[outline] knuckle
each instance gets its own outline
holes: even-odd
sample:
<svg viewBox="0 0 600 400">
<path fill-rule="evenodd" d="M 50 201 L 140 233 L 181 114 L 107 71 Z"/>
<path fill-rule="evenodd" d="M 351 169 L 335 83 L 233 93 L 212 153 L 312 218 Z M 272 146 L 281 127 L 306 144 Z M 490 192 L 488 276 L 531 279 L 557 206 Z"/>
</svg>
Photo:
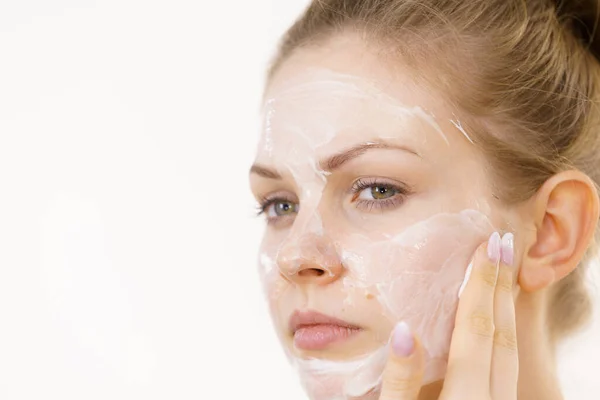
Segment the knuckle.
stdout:
<svg viewBox="0 0 600 400">
<path fill-rule="evenodd" d="M 497 285 L 498 289 L 505 292 L 512 292 L 513 288 L 513 278 L 512 271 L 507 267 L 501 267 L 499 272 Z"/>
<path fill-rule="evenodd" d="M 485 265 L 480 268 L 475 275 L 477 280 L 478 280 L 485 286 L 493 289 L 496 285 L 497 279 L 497 271 L 495 267 L 491 265 Z"/>
<path fill-rule="evenodd" d="M 473 400 L 492 400 L 485 389 L 468 384 L 465 384 L 464 372 L 461 376 L 457 375 L 451 382 L 447 378 L 444 382 L 442 391 L 439 399 L 450 399 Z"/>
<path fill-rule="evenodd" d="M 383 373 L 383 387 L 386 393 L 408 393 L 419 389 L 421 381 L 422 372 L 421 368 L 417 368 L 409 363 L 399 360 L 395 360 L 386 367 Z"/>
<path fill-rule="evenodd" d="M 470 315 L 468 319 L 468 325 L 470 332 L 478 336 L 486 338 L 492 338 L 494 335 L 494 326 L 493 319 L 490 314 L 479 312 L 475 312 Z"/>
<path fill-rule="evenodd" d="M 399 377 L 395 377 L 397 378 L 390 379 L 385 382 L 386 387 L 390 392 L 399 393 L 411 392 L 412 391 L 418 389 L 418 383 L 414 379 Z"/>
<path fill-rule="evenodd" d="M 513 329 L 498 328 L 494 333 L 494 344 L 495 346 L 509 350 L 511 352 L 517 352 L 517 338 L 515 333 Z"/>
</svg>

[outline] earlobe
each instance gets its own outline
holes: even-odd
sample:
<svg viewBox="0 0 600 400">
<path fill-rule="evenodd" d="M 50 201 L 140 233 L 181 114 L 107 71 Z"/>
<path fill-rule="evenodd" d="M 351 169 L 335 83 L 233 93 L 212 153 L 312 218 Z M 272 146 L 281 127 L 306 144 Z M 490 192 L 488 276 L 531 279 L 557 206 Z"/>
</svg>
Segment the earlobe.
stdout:
<svg viewBox="0 0 600 400">
<path fill-rule="evenodd" d="M 521 289 L 527 292 L 533 292 L 549 286 L 556 280 L 554 269 L 549 267 L 549 265 L 544 262 L 540 263 L 534 264 L 528 264 L 527 267 L 522 267 L 520 271 L 518 281 Z"/>
<path fill-rule="evenodd" d="M 536 235 L 524 253 L 519 276 L 519 284 L 524 291 L 534 291 L 542 289 L 563 278 L 575 269 L 583 257 L 593 238 L 599 216 L 599 203 L 597 190 L 592 180 L 586 175 L 579 171 L 571 170 L 554 175 L 544 183 L 532 200 L 533 222 L 536 229 Z"/>
</svg>

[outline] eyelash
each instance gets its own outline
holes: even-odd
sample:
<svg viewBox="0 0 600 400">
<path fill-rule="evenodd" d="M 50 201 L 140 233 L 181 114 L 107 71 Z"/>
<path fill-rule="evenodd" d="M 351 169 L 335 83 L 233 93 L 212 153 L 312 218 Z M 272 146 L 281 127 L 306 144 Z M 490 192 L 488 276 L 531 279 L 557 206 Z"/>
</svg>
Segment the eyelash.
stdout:
<svg viewBox="0 0 600 400">
<path fill-rule="evenodd" d="M 375 178 L 359 178 L 353 185 L 351 189 L 352 196 L 352 202 L 356 201 L 357 208 L 372 212 L 374 208 L 376 208 L 382 211 L 388 209 L 394 208 L 402 204 L 412 192 L 410 188 L 405 184 L 397 182 L 391 182 Z M 379 200 L 372 200 L 358 199 L 358 197 L 362 191 L 374 187 L 383 187 L 395 190 L 398 193 L 391 198 Z"/>
<path fill-rule="evenodd" d="M 412 194 L 412 190 L 406 184 L 395 182 L 394 183 L 376 178 L 360 178 L 354 182 L 349 192 L 352 196 L 352 202 L 356 202 L 356 207 L 369 212 L 376 208 L 381 211 L 397 207 L 402 204 L 409 195 Z M 398 193 L 391 198 L 379 200 L 374 200 L 358 199 L 358 197 L 363 190 L 368 189 L 374 187 L 383 187 L 395 190 Z M 297 200 L 285 195 L 275 194 L 260 199 L 256 214 L 258 216 L 265 214 L 268 208 L 276 203 L 283 202 L 293 203 Z M 273 217 L 267 216 L 267 224 L 278 224 L 289 218 L 288 216 L 280 217 Z"/>
<path fill-rule="evenodd" d="M 275 193 L 275 194 L 259 199 L 259 204 L 257 207 L 256 213 L 257 217 L 266 214 L 267 209 L 272 205 L 279 202 L 286 202 L 293 203 L 297 202 L 297 200 L 285 195 Z M 267 224 L 279 224 L 283 220 L 290 217 L 271 217 L 267 215 Z"/>
</svg>

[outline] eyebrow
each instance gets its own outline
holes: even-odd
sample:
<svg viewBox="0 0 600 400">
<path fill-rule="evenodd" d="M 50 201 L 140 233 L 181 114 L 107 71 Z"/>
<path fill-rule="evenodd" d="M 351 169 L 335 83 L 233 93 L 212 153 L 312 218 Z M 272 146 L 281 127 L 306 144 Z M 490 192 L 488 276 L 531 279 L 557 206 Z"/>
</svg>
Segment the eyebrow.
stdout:
<svg viewBox="0 0 600 400">
<path fill-rule="evenodd" d="M 420 154 L 413 150 L 404 146 L 392 144 L 385 142 L 370 142 L 357 145 L 334 155 L 320 162 L 320 167 L 324 170 L 331 172 L 339 168 L 344 164 L 362 155 L 372 149 L 391 149 L 404 151 L 422 158 Z M 279 180 L 283 178 L 278 172 L 259 164 L 253 164 L 249 173 L 253 173 L 265 178 Z"/>
<path fill-rule="evenodd" d="M 420 157 L 422 156 L 415 151 L 407 147 L 399 145 L 392 144 L 385 142 L 370 142 L 366 143 L 363 143 L 341 152 L 332 156 L 320 163 L 322 169 L 329 171 L 333 171 L 339 168 L 344 164 L 355 158 L 360 156 L 372 149 L 391 149 L 404 151 Z"/>
<path fill-rule="evenodd" d="M 265 178 L 270 179 L 274 179 L 278 180 L 282 179 L 281 175 L 275 171 L 263 166 L 259 164 L 253 164 L 250 170 L 251 175 L 253 173 Z"/>
</svg>

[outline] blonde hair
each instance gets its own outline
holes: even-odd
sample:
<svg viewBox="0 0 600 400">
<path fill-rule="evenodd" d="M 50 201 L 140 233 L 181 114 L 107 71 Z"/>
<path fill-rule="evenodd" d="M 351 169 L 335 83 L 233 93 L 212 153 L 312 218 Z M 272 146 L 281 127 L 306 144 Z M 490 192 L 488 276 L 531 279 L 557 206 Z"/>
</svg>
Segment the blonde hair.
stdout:
<svg viewBox="0 0 600 400">
<path fill-rule="evenodd" d="M 544 182 L 556 173 L 570 169 L 578 169 L 586 174 L 598 185 L 600 181 L 600 134 L 597 127 L 600 116 L 598 105 L 600 74 L 600 33 L 597 26 L 599 8 L 597 1 L 525 0 L 314 0 L 284 36 L 269 71 L 270 78 L 285 60 L 297 49 L 320 44 L 334 36 L 348 30 L 360 32 L 366 40 L 373 40 L 388 54 L 401 56 L 407 64 L 419 68 L 423 79 L 450 94 L 449 101 L 467 117 L 463 124 L 470 136 L 487 157 L 490 164 L 497 197 L 506 204 L 515 204 L 533 196 Z M 593 245 L 578 268 L 553 287 L 548 319 L 550 332 L 557 338 L 580 327 L 591 314 L 591 301 L 585 285 L 585 268 L 592 258 Z M 437 74 L 427 74 L 427 65 L 435 65 Z M 438 73 L 441 67 L 447 74 Z"/>
</svg>

